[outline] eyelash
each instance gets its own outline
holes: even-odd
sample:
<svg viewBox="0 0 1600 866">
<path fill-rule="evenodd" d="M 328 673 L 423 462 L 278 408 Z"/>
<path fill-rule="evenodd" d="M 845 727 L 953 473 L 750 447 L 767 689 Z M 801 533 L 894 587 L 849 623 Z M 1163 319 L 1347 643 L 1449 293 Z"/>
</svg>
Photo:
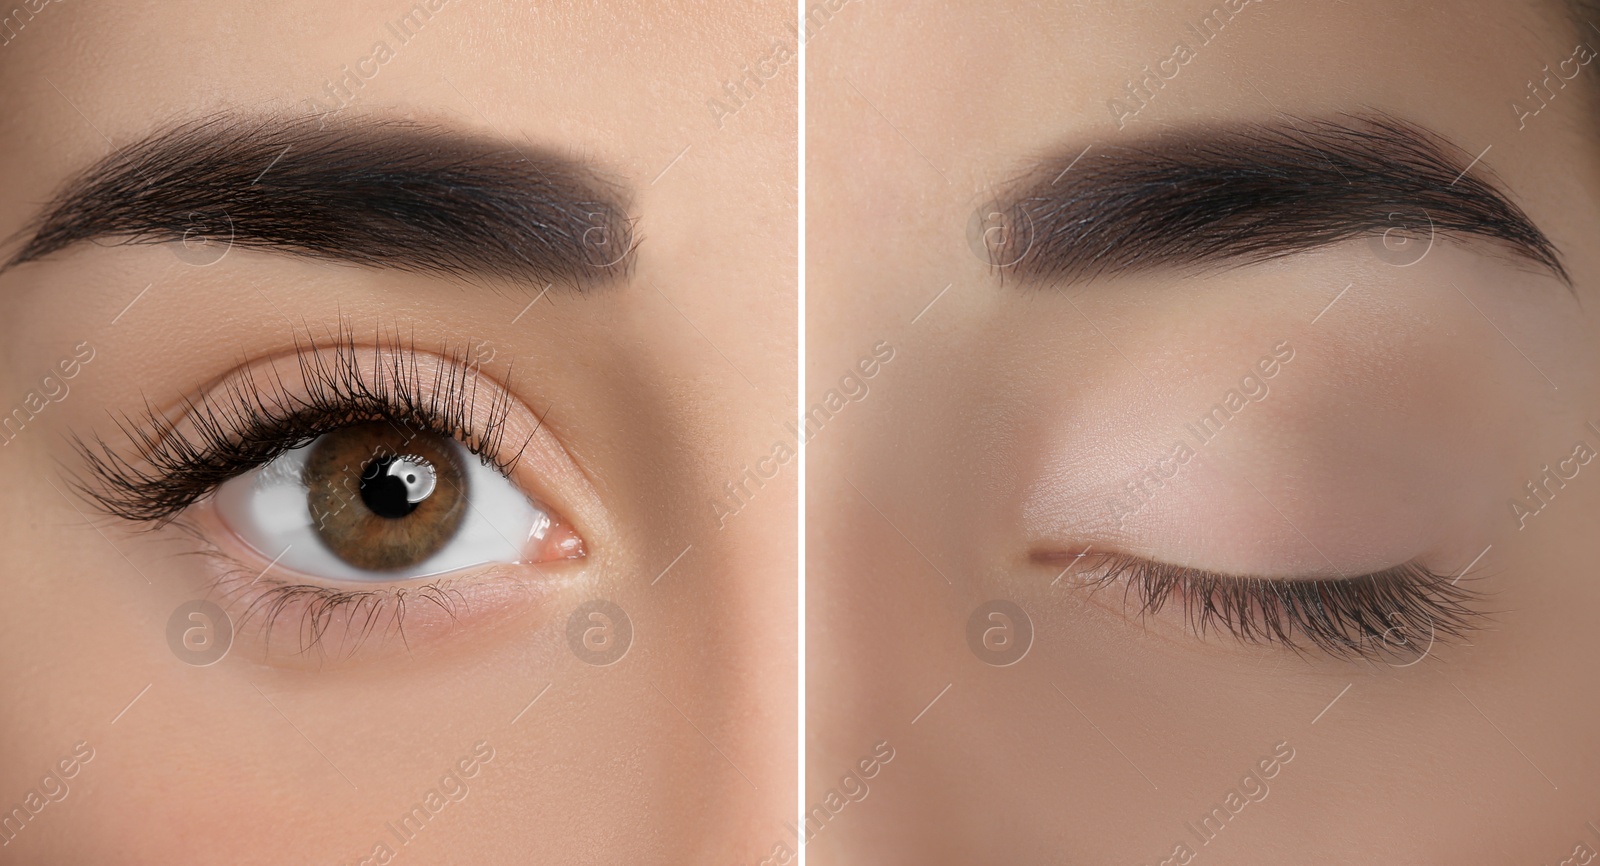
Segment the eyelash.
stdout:
<svg viewBox="0 0 1600 866">
<path fill-rule="evenodd" d="M 455 588 L 453 579 L 443 578 L 413 587 L 387 587 L 353 590 L 290 582 L 256 574 L 200 536 L 201 554 L 220 562 L 225 572 L 213 582 L 212 589 L 226 601 L 243 605 L 233 628 L 242 632 L 251 620 L 260 615 L 265 655 L 271 656 L 272 639 L 281 618 L 298 612 L 299 621 L 294 632 L 299 642 L 296 652 L 303 657 L 321 649 L 329 657 L 324 641 L 341 613 L 347 630 L 330 656 L 335 659 L 351 656 L 379 625 L 387 621 L 388 629 L 406 642 L 405 626 L 406 608 L 409 601 L 437 606 L 453 622 L 468 603 L 463 593 Z M 251 592 L 256 583 L 266 584 L 265 588 Z"/>
<path fill-rule="evenodd" d="M 1297 580 L 1229 576 L 1117 554 L 1107 554 L 1085 580 L 1095 591 L 1121 583 L 1125 602 L 1129 593 L 1137 594 L 1140 617 L 1157 613 L 1170 602 L 1181 603 L 1186 624 L 1201 638 L 1218 629 L 1249 645 L 1282 645 L 1303 653 L 1311 648 L 1340 659 L 1388 659 L 1411 652 L 1423 652 L 1436 641 L 1460 640 L 1477 627 L 1487 614 L 1475 605 L 1483 595 L 1456 580 L 1411 563 L 1362 576 Z"/>
<path fill-rule="evenodd" d="M 295 345 L 304 393 L 292 393 L 277 376 L 263 385 L 252 373 L 228 383 L 223 393 L 183 401 L 192 436 L 152 407 L 138 423 L 124 416 L 118 428 L 133 443 L 138 456 L 129 458 L 101 439 L 74 442 L 92 480 L 74 485 L 104 512 L 135 522 L 164 525 L 228 480 L 264 464 L 327 433 L 356 423 L 384 421 L 405 429 L 456 439 L 503 475 L 511 473 L 523 449 L 502 460 L 505 419 L 512 405 L 503 391 L 494 398 L 484 418 L 476 419 L 477 381 L 466 351 L 447 351 L 430 385 L 424 381 L 415 348 L 394 336 L 375 349 L 370 369 L 365 369 L 352 333 L 341 330 L 329 355 L 312 339 Z"/>
<path fill-rule="evenodd" d="M 342 612 L 348 631 L 338 650 L 347 656 L 383 622 L 403 639 L 407 602 L 433 604 L 453 621 L 466 600 L 450 576 L 412 586 L 345 589 L 280 579 L 247 566 L 213 543 L 198 527 L 181 519 L 184 511 L 226 482 L 324 434 L 355 423 L 385 421 L 407 430 L 456 439 L 486 464 L 509 476 L 532 437 L 505 459 L 505 420 L 512 407 L 510 394 L 499 391 L 479 418 L 476 367 L 467 351 L 442 351 L 437 372 L 427 376 L 418 366 L 419 351 L 393 334 L 370 350 L 359 350 L 352 334 L 342 328 L 329 348 L 309 338 L 295 347 L 303 390 L 293 393 L 276 373 L 264 382 L 250 372 L 230 382 L 219 392 L 184 400 L 185 416 L 176 423 L 149 406 L 138 421 L 123 416 L 118 426 L 136 453 L 129 457 L 99 437 L 73 442 L 86 464 L 85 475 L 71 483 L 104 513 L 155 528 L 174 523 L 199 544 L 198 554 L 216 561 L 222 572 L 211 588 L 225 599 L 243 605 L 236 629 L 259 615 L 268 650 L 279 619 L 298 611 L 300 654 L 323 647 L 323 640 Z"/>
</svg>

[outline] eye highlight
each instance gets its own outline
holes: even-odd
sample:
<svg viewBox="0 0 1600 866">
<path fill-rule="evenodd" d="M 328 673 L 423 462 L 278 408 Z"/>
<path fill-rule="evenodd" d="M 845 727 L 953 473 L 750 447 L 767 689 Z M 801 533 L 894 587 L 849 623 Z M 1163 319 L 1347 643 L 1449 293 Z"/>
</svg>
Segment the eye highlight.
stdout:
<svg viewBox="0 0 1600 866">
<path fill-rule="evenodd" d="M 1084 554 L 1084 563 L 1071 568 L 1094 593 L 1121 585 L 1124 607 L 1136 607 L 1138 617 L 1153 616 L 1170 606 L 1178 609 L 1187 628 L 1202 639 L 1215 632 L 1224 632 L 1243 644 L 1284 646 L 1302 654 L 1313 650 L 1341 659 L 1389 660 L 1424 656 L 1432 645 L 1465 638 L 1487 615 L 1479 606 L 1482 594 L 1452 578 L 1411 563 L 1364 575 L 1350 577 L 1276 578 L 1225 575 L 1188 567 L 1155 562 L 1120 553 Z M 1058 557 L 1035 557 L 1042 560 L 1063 561 Z"/>
</svg>

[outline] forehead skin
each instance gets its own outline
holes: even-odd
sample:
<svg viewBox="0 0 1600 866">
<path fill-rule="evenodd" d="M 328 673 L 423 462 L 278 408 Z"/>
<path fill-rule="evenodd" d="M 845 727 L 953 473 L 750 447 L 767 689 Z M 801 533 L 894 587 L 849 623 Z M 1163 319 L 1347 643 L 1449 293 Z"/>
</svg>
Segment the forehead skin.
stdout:
<svg viewBox="0 0 1600 866">
<path fill-rule="evenodd" d="M 808 849 L 816 865 L 895 857 L 930 862 L 1163 862 L 1184 839 L 1203 862 L 1533 862 L 1570 856 L 1597 797 L 1592 769 L 1594 696 L 1578 686 L 1598 648 L 1577 610 L 1592 610 L 1594 490 L 1568 487 L 1548 523 L 1519 537 L 1505 516 L 1505 498 L 1544 462 L 1566 454 L 1599 403 L 1593 310 L 1600 269 L 1594 246 L 1600 173 L 1593 62 L 1520 131 L 1510 104 L 1585 39 L 1556 5 L 1528 3 L 1251 3 L 1204 46 L 1188 30 L 1220 2 L 944 4 L 936 15 L 905 1 L 853 6 L 810 44 L 808 75 L 807 381 L 833 381 L 878 339 L 900 350 L 853 421 L 818 438 L 808 456 L 808 671 L 842 651 L 883 660 L 871 670 L 829 669 L 809 681 L 808 801 L 817 801 L 865 742 L 898 735 L 897 756 L 854 819 Z M 1353 419 L 1387 399 L 1416 427 L 1374 425 L 1373 455 L 1414 465 L 1436 459 L 1489 424 L 1516 441 L 1456 475 L 1489 485 L 1460 500 L 1486 504 L 1498 533 L 1475 542 L 1460 565 L 1494 539 L 1494 588 L 1517 610 L 1450 657 L 1400 671 L 1305 662 L 1280 649 L 1246 653 L 1101 611 L 1027 566 L 1008 497 L 1031 481 L 1024 422 L 1072 399 L 1095 409 L 1059 445 L 1069 450 L 1122 413 L 1146 419 L 1152 392 L 1127 358 L 1191 421 L 1284 335 L 1302 352 L 1235 443 L 1268 426 L 1326 447 L 1309 425 L 1363 435 Z M 1576 291 L 1455 248 L 1410 272 L 1369 266 L 1365 243 L 1221 276 L 1133 279 L 1019 292 L 1002 286 L 971 248 L 968 219 L 993 190 L 1042 155 L 1217 121 L 1329 116 L 1378 109 L 1443 134 L 1481 162 L 1562 252 Z M 979 665 L 963 638 L 972 610 L 995 598 L 1015 600 L 1034 617 L 1033 651 L 1009 669 Z M 1297 751 L 1262 804 L 1253 803 L 1207 848 L 1187 829 L 1282 740 Z M 1106 104 L 1183 39 L 1195 55 L 1121 131 Z M 1310 469 L 1360 476 L 1340 462 L 1279 448 L 1281 461 L 1239 454 L 1268 494 Z M 1359 498 L 1351 512 L 1380 518 L 1417 488 Z M 1347 281 L 1357 285 L 1313 332 L 1307 323 Z M 1320 361 L 1332 349 L 1352 381 L 1340 384 Z M 1561 386 L 1554 391 L 1506 343 L 1507 338 Z M 1476 299 L 1481 316 L 1440 278 L 1449 275 Z M 1270 511 L 1250 527 L 1280 525 Z M 1311 720 L 1354 683 L 1313 728 Z"/>
<path fill-rule="evenodd" d="M 809 75 L 822 86 L 840 87 L 850 100 L 815 100 L 821 123 L 851 123 L 859 136 L 824 135 L 820 124 L 811 137 L 818 158 L 849 152 L 836 162 L 853 180 L 886 172 L 920 197 L 873 195 L 872 212 L 928 229 L 943 212 L 922 207 L 927 201 L 960 200 L 1007 178 L 1043 149 L 1070 142 L 1119 141 L 1187 123 L 1278 115 L 1323 116 L 1373 106 L 1439 131 L 1471 154 L 1496 144 L 1486 161 L 1523 200 L 1552 208 L 1578 201 L 1600 172 L 1596 149 L 1579 146 L 1591 129 L 1592 82 L 1575 95 L 1572 84 L 1520 134 L 1510 104 L 1544 65 L 1567 59 L 1579 37 L 1569 22 L 1544 5 L 1477 3 L 1291 4 L 1250 3 L 1205 46 L 1189 30 L 1214 4 L 1124 3 L 1062 8 L 1019 4 L 892 19 L 894 3 L 859 9 L 811 57 Z M 1126 95 L 1125 86 L 1168 58 L 1178 40 L 1191 44 L 1195 57 L 1121 130 L 1107 102 Z M 823 203 L 864 190 L 860 184 L 821 182 L 814 193 Z M 919 238 L 920 231 L 856 240 L 857 247 Z M 1580 246 L 1574 237 L 1556 239 L 1566 251 Z"/>
<path fill-rule="evenodd" d="M 486 337 L 501 364 L 517 360 L 519 392 L 598 479 L 626 531 L 593 566 L 601 592 L 629 607 L 639 637 L 626 665 L 588 669 L 570 659 L 559 629 L 499 627 L 394 664 L 307 675 L 223 664 L 193 671 L 174 664 L 155 627 L 192 588 L 140 559 L 157 586 L 148 589 L 33 472 L 4 503 L 6 591 L 19 600 L 6 656 L 36 658 L 48 678 L 6 675 L 1 800 L 9 806 L 31 774 L 53 765 L 61 737 L 89 737 L 99 753 L 70 796 L 24 831 L 35 857 L 58 843 L 100 861 L 340 862 L 367 854 L 391 822 L 483 737 L 497 757 L 401 857 L 433 862 L 585 861 L 743 862 L 784 836 L 794 788 L 794 472 L 769 483 L 762 501 L 718 533 L 708 507 L 745 461 L 768 455 L 795 394 L 795 64 L 789 63 L 720 128 L 706 100 L 790 37 L 785 10 L 766 3 L 534 3 L 447 2 L 403 45 L 390 26 L 410 11 L 410 3 L 49 3 L 0 53 L 0 236 L 11 237 L 68 177 L 118 147 L 173 124 L 224 112 L 298 114 L 348 67 L 369 71 L 379 39 L 392 49 L 349 110 L 456 127 L 585 160 L 628 190 L 641 241 L 632 280 L 593 298 L 551 297 L 512 326 L 533 293 L 237 252 L 211 268 L 181 268 L 165 250 L 75 247 L 0 277 L 6 310 L 4 406 L 14 405 L 61 346 L 92 338 L 103 358 L 47 423 L 67 429 L 104 423 L 103 407 L 142 392 L 162 400 L 225 373 L 242 352 L 285 352 L 292 337 L 260 290 L 315 332 L 333 331 L 343 315 L 358 333 L 397 323 L 428 345 Z M 284 720 L 289 719 L 361 787 L 350 789 Z M 104 326 L 148 282 L 163 279 L 114 330 Z M 113 729 L 111 715 L 152 678 L 157 683 Z M 55 454 L 42 432 L 25 443 L 41 467 Z M 692 540 L 695 548 L 646 596 L 642 590 Z M 511 719 L 548 682 L 553 689 L 512 728 Z M 33 628 L 74 633 L 46 647 Z M 57 511 L 30 529 L 46 496 Z M 0 455 L 20 478 L 21 457 Z"/>
</svg>

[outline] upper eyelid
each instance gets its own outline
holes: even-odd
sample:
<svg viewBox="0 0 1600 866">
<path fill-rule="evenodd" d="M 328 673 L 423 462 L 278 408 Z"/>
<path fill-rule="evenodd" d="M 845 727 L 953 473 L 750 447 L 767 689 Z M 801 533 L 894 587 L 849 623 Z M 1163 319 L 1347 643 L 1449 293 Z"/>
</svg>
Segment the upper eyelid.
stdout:
<svg viewBox="0 0 1600 866">
<path fill-rule="evenodd" d="M 1404 573 L 1430 580 L 1444 580 L 1445 576 L 1433 572 L 1413 562 L 1404 563 L 1364 574 L 1316 575 L 1276 575 L 1232 574 L 1193 567 L 1187 564 L 1178 565 L 1123 552 L 1108 551 L 1097 554 L 1104 561 L 1111 561 L 1119 566 L 1142 567 L 1184 572 L 1193 577 L 1241 585 L 1287 587 L 1296 585 L 1353 586 L 1379 579 L 1394 577 Z"/>
<path fill-rule="evenodd" d="M 1064 574 L 1085 576 L 1093 571 L 1096 563 L 1114 563 L 1119 566 L 1127 565 L 1187 571 L 1195 576 L 1242 583 L 1277 584 L 1301 583 L 1324 580 L 1342 580 L 1353 581 L 1392 571 L 1394 567 L 1364 574 L 1314 575 L 1291 574 L 1287 575 L 1243 574 L 1221 572 L 1193 566 L 1188 563 L 1173 563 L 1147 555 L 1120 548 L 1104 548 L 1091 546 L 1080 552 L 1063 554 L 1050 551 L 1037 551 L 1031 555 L 1032 561 L 1042 564 L 1066 564 Z"/>
</svg>

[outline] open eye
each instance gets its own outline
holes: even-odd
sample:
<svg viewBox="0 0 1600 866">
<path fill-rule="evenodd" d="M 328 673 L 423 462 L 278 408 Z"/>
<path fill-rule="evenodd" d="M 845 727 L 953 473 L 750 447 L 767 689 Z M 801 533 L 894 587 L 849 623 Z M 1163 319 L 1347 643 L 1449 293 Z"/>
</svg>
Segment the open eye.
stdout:
<svg viewBox="0 0 1600 866">
<path fill-rule="evenodd" d="M 249 649 L 264 663 L 315 666 L 354 659 L 371 637 L 397 636 L 407 651 L 432 636 L 463 630 L 463 625 L 543 599 L 556 583 L 581 570 L 587 544 L 574 525 L 540 499 L 541 493 L 596 515 L 593 494 L 551 430 L 533 410 L 457 351 L 425 352 L 394 336 L 383 345 L 363 346 L 342 330 L 331 345 L 303 344 L 293 353 L 253 361 L 170 409 L 149 408 L 142 420 L 126 419 L 114 444 L 98 437 L 78 442 L 86 467 L 74 485 L 101 511 L 156 532 L 175 522 L 205 557 L 203 576 L 213 581 L 206 594 L 226 604 L 238 635 L 250 634 Z M 275 645 L 298 650 L 274 655 Z"/>
<path fill-rule="evenodd" d="M 379 421 L 350 425 L 327 433 L 219 486 L 215 504 L 222 523 L 266 559 L 305 575 L 337 580 L 384 581 L 432 576 L 488 563 L 524 563 L 573 558 L 582 554 L 582 540 L 550 510 L 527 497 L 506 476 L 477 458 L 456 440 Z"/>
</svg>

